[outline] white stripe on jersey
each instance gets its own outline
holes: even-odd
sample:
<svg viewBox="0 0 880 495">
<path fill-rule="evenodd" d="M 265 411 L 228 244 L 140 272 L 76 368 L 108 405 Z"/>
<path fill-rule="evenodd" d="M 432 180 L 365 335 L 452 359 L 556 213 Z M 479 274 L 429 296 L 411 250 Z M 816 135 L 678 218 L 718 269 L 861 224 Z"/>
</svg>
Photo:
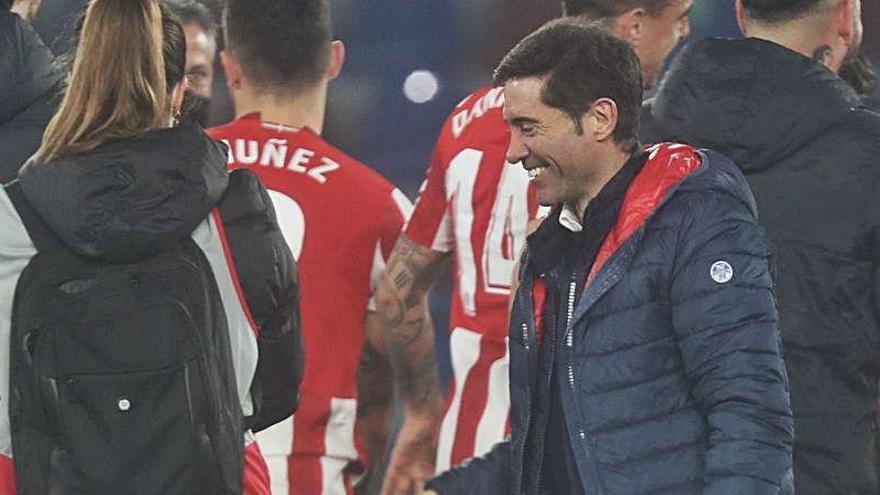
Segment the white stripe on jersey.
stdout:
<svg viewBox="0 0 880 495">
<path fill-rule="evenodd" d="M 375 293 L 382 276 L 384 274 L 386 266 L 386 261 L 384 258 L 382 250 L 382 239 L 378 239 L 375 247 L 373 263 L 371 268 L 370 281 L 370 299 L 368 300 L 367 311 L 376 311 L 377 307 Z"/>
<path fill-rule="evenodd" d="M 479 421 L 476 434 L 473 457 L 481 456 L 489 452 L 491 448 L 505 437 L 506 431 L 506 426 L 510 403 L 509 390 L 509 377 L 508 373 L 509 363 L 509 355 L 507 351 L 504 357 L 494 362 L 490 368 L 488 378 L 488 391 L 486 407 Z"/>
<path fill-rule="evenodd" d="M 292 453 L 294 438 L 294 415 L 261 431 L 256 434 L 260 449 L 264 456 L 268 458 L 279 456 L 284 458 L 286 463 L 287 456 Z M 275 473 L 271 472 L 271 479 L 275 480 Z"/>
<path fill-rule="evenodd" d="M 289 467 L 289 460 L 287 456 L 269 455 L 264 455 L 265 460 L 269 470 L 271 495 L 289 495 L 290 490 Z"/>
<path fill-rule="evenodd" d="M 392 191 L 392 198 L 397 206 L 401 213 L 405 223 L 408 221 L 412 214 L 414 207 L 412 203 L 407 196 L 395 187 Z"/>
<path fill-rule="evenodd" d="M 354 399 L 332 398 L 330 405 L 330 414 L 325 435 L 325 455 L 354 461 L 359 457 L 355 445 L 354 432 L 356 420 L 357 401 Z"/>
<path fill-rule="evenodd" d="M 323 455 L 320 459 L 322 474 L 322 480 L 321 495 L 347 495 L 345 483 L 345 477 L 344 472 L 350 461 L 347 459 L 342 459 Z"/>
<path fill-rule="evenodd" d="M 434 251 L 446 253 L 450 252 L 454 249 L 455 243 L 454 234 L 451 227 L 452 223 L 452 208 L 447 208 L 443 216 L 432 243 L 431 248 Z"/>
<path fill-rule="evenodd" d="M 355 444 L 354 431 L 355 427 L 357 403 L 355 399 L 332 398 L 330 404 L 330 414 L 325 435 L 325 454 L 320 460 L 323 481 L 321 495 L 346 495 L 346 491 L 344 471 L 348 464 L 358 458 L 358 454 Z"/>
<path fill-rule="evenodd" d="M 450 339 L 450 350 L 454 375 L 455 390 L 453 399 L 442 422 L 437 452 L 436 473 L 439 474 L 448 470 L 451 466 L 451 460 L 459 417 L 461 410 L 463 389 L 471 370 L 479 358 L 481 335 L 475 332 L 458 327 L 451 332 Z"/>
</svg>

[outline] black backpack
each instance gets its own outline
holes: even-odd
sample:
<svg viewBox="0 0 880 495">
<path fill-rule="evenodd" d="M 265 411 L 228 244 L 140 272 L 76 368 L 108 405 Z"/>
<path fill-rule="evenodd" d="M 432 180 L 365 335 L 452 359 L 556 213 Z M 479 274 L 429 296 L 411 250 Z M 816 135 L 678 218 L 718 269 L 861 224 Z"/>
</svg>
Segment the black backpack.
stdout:
<svg viewBox="0 0 880 495">
<path fill-rule="evenodd" d="M 242 486 L 244 425 L 234 374 L 225 314 L 209 262 L 191 239 L 146 260 L 124 265 L 81 257 L 64 247 L 26 202 L 17 181 L 5 187 L 38 250 L 23 271 L 16 287 L 12 318 L 9 409 L 16 478 L 19 495 L 241 494 Z"/>
</svg>

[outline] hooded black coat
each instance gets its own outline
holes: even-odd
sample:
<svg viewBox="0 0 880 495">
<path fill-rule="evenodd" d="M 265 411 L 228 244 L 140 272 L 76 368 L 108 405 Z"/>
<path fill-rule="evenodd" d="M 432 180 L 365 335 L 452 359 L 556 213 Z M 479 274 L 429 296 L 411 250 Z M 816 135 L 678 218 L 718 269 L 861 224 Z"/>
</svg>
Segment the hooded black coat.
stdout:
<svg viewBox="0 0 880 495">
<path fill-rule="evenodd" d="M 201 128 L 182 126 L 177 128 L 154 131 L 135 137 L 111 142 L 85 154 L 46 161 L 34 157 L 22 168 L 19 179 L 22 190 L 29 203 L 65 246 L 83 256 L 117 262 L 134 262 L 162 251 L 188 237 L 214 212 L 222 225 L 231 258 L 229 269 L 235 273 L 256 331 L 257 365 L 250 387 L 254 411 L 246 420 L 249 428 L 259 431 L 291 415 L 298 405 L 298 387 L 302 378 L 304 363 L 296 263 L 279 228 L 269 195 L 256 176 L 248 171 L 226 172 L 227 147 L 209 138 Z M 234 355 L 249 353 L 247 348 L 233 349 Z"/>
<path fill-rule="evenodd" d="M 774 43 L 756 39 L 739 40 L 705 40 L 686 47 L 672 65 L 656 94 L 643 108 L 641 139 L 646 142 L 679 141 L 716 150 L 732 158 L 743 171 L 757 200 L 759 218 L 775 248 L 775 279 L 786 363 L 789 371 L 796 440 L 794 453 L 796 494 L 878 494 L 878 451 L 875 418 L 880 362 L 880 127 L 880 116 L 863 108 L 858 97 L 844 81 L 819 63 Z"/>
</svg>

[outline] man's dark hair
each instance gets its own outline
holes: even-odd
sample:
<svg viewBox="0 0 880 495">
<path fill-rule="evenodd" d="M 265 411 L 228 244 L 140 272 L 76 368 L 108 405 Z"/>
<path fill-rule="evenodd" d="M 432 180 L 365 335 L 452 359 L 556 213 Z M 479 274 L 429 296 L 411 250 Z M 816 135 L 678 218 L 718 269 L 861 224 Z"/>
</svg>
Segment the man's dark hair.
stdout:
<svg viewBox="0 0 880 495">
<path fill-rule="evenodd" d="M 551 22 L 518 43 L 504 58 L 495 70 L 494 85 L 501 86 L 513 79 L 531 77 L 545 78 L 541 96 L 542 103 L 566 113 L 573 119 L 578 133 L 582 132 L 580 119 L 597 99 L 605 97 L 612 99 L 618 107 L 618 121 L 613 136 L 616 143 L 633 152 L 637 146 L 638 120 L 642 101 L 643 79 L 640 63 L 633 49 L 626 43 L 597 27 L 586 27 L 562 20 Z"/>
<path fill-rule="evenodd" d="M 658 13 L 669 4 L 671 0 L 562 0 L 563 14 L 567 16 L 586 16 L 595 20 L 613 18 L 621 15 L 631 10 L 638 8 L 643 8 L 653 15 Z"/>
<path fill-rule="evenodd" d="M 250 81 L 260 89 L 274 91 L 311 85 L 320 81 L 329 67 L 332 36 L 329 7 L 326 0 L 227 0 L 224 16 L 228 50 L 232 52 L 248 74 Z"/>
<path fill-rule="evenodd" d="M 0 10 L 8 11 L 11 10 L 12 5 L 14 1 L 15 0 L 0 0 Z"/>
<path fill-rule="evenodd" d="M 162 0 L 162 5 L 177 18 L 180 24 L 184 26 L 192 24 L 196 24 L 209 36 L 213 38 L 216 37 L 217 27 L 213 16 L 209 8 L 198 0 Z"/>
<path fill-rule="evenodd" d="M 821 4 L 825 0 L 742 0 L 742 3 L 748 17 L 760 22 L 771 23 L 778 23 L 790 21 L 798 18 L 804 14 L 809 12 Z"/>
</svg>

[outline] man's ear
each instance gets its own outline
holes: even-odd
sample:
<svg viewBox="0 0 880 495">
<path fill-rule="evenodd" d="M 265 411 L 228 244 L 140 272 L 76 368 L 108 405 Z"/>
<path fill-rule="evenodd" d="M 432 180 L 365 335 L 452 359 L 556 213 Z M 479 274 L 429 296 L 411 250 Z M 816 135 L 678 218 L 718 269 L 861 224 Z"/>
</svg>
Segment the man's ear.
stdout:
<svg viewBox="0 0 880 495">
<path fill-rule="evenodd" d="M 644 26 L 644 22 L 647 12 L 644 8 L 639 7 L 630 10 L 616 17 L 613 22 L 613 34 L 620 39 L 628 43 L 634 47 L 638 47 L 642 37 Z"/>
<path fill-rule="evenodd" d="M 833 25 L 837 35 L 844 42 L 847 47 L 853 46 L 857 40 L 855 11 L 858 6 L 855 4 L 855 0 L 841 0 L 834 6 L 833 15 Z"/>
<path fill-rule="evenodd" d="M 602 142 L 612 138 L 617 125 L 619 116 L 618 109 L 615 101 L 609 98 L 600 98 L 595 101 L 590 109 L 581 117 L 581 124 L 585 134 L 591 135 L 597 142 Z"/>
<path fill-rule="evenodd" d="M 340 74 L 345 60 L 345 46 L 342 41 L 336 40 L 331 43 L 330 58 L 330 62 L 327 73 L 328 80 L 333 80 Z"/>
<path fill-rule="evenodd" d="M 225 49 L 220 54 L 221 63 L 223 67 L 228 87 L 230 92 L 234 92 L 242 87 L 243 79 L 243 71 L 235 56 Z"/>
<path fill-rule="evenodd" d="M 748 28 L 747 16 L 743 5 L 741 0 L 735 0 L 735 10 L 737 23 L 740 30 L 744 37 L 749 37 L 747 26 Z"/>
</svg>

